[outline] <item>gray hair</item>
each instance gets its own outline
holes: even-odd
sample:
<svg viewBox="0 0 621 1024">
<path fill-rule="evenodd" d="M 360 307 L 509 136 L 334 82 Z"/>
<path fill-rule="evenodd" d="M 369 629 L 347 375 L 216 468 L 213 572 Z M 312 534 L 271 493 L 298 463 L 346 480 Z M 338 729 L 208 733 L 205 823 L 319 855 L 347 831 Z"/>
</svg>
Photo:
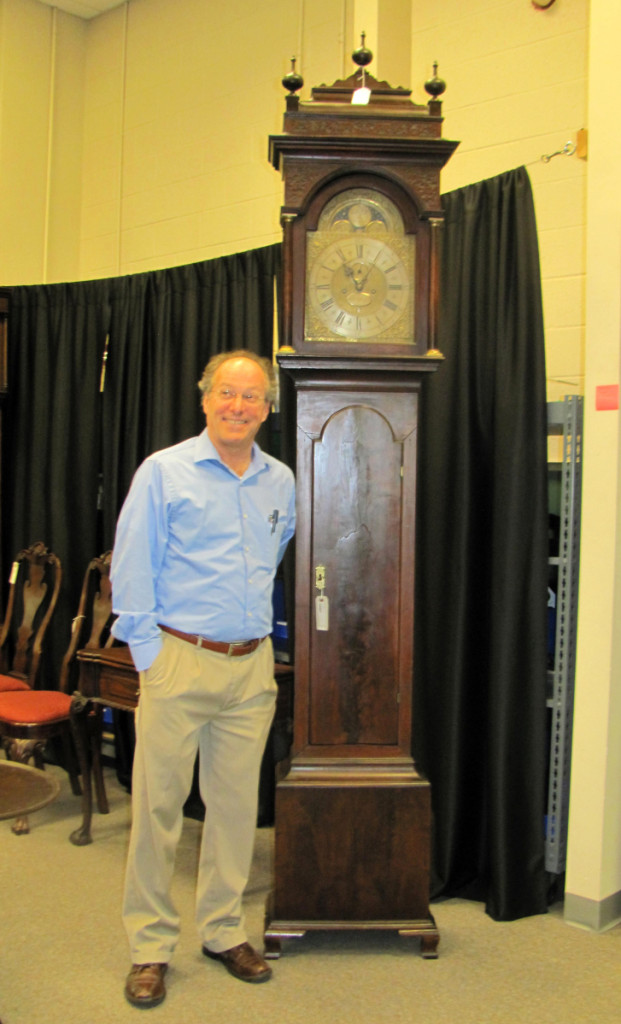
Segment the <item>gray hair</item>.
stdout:
<svg viewBox="0 0 621 1024">
<path fill-rule="evenodd" d="M 203 396 L 207 394 L 212 390 L 214 377 L 219 368 L 229 360 L 242 358 L 247 359 L 257 364 L 263 372 L 266 379 L 265 400 L 271 404 L 276 400 L 277 392 L 277 381 L 275 369 L 270 360 L 246 349 L 239 349 L 219 353 L 213 356 L 208 362 L 198 383 L 198 388 Z"/>
</svg>

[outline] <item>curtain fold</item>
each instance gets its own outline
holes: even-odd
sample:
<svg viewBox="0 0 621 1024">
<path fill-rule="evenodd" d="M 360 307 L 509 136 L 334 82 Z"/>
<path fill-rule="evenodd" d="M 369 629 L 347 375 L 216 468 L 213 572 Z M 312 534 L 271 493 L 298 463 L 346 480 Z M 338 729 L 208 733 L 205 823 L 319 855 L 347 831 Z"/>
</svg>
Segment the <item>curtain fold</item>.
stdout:
<svg viewBox="0 0 621 1024">
<path fill-rule="evenodd" d="M 205 426 L 197 384 L 208 358 L 219 352 L 244 347 L 272 359 L 273 339 L 274 278 L 279 273 L 281 246 L 274 245 L 222 258 L 121 279 L 115 283 L 111 331 L 103 405 L 103 547 L 112 546 L 117 516 L 137 465 L 149 454 L 197 433 Z M 258 441 L 270 451 L 271 434 L 269 420 Z"/>
<path fill-rule="evenodd" d="M 500 920 L 545 912 L 544 827 L 546 776 L 547 455 L 544 344 L 536 223 L 529 179 L 524 167 L 443 196 L 445 219 L 442 265 L 441 346 L 446 361 L 426 385 L 422 403 L 418 494 L 414 733 L 416 761 L 431 781 L 434 812 L 433 895 L 464 896 L 484 901 L 489 915 Z"/>
<path fill-rule="evenodd" d="M 98 465 L 100 453 L 99 416 L 99 384 L 101 363 L 110 313 L 108 288 L 100 283 L 84 282 L 76 284 L 12 288 L 11 293 L 8 356 L 9 387 L 3 420 L 3 563 L 8 566 L 16 551 L 40 539 L 61 558 L 63 583 L 51 630 L 46 641 L 48 656 L 42 659 L 41 687 L 56 686 L 60 662 L 70 637 L 70 627 L 87 562 L 96 553 L 97 528 Z"/>
</svg>

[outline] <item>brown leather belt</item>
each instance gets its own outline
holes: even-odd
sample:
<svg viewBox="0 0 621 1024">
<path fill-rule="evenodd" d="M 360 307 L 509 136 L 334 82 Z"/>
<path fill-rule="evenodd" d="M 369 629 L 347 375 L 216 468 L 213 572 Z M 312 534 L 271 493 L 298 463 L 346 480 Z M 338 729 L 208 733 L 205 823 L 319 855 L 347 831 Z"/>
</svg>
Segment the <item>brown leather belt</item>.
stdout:
<svg viewBox="0 0 621 1024">
<path fill-rule="evenodd" d="M 177 629 L 162 624 L 158 624 L 160 629 L 199 648 L 203 648 L 220 653 L 222 653 L 230 657 L 247 655 L 255 651 L 266 637 L 251 640 L 229 643 L 210 640 L 199 635 L 186 633 Z"/>
</svg>

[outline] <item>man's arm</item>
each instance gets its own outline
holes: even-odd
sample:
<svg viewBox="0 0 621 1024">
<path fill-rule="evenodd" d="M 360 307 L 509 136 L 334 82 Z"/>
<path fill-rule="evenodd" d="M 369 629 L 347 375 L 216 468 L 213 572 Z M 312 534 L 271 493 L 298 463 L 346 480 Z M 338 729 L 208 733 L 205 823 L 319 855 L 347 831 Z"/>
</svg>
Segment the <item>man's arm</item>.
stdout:
<svg viewBox="0 0 621 1024">
<path fill-rule="evenodd" d="M 161 633 L 157 624 L 156 603 L 156 582 L 163 559 L 167 541 L 167 506 L 160 466 L 154 460 L 147 460 L 137 470 L 117 523 L 111 570 L 113 609 L 118 617 L 111 629 L 115 637 L 129 644 L 136 669 L 143 670 L 150 666 L 161 649 Z"/>
<path fill-rule="evenodd" d="M 291 489 L 291 493 L 288 510 L 287 521 L 287 527 L 282 536 L 279 547 L 277 562 L 277 566 L 282 559 L 289 541 L 293 537 L 295 530 L 296 514 L 295 491 L 295 484 Z"/>
</svg>

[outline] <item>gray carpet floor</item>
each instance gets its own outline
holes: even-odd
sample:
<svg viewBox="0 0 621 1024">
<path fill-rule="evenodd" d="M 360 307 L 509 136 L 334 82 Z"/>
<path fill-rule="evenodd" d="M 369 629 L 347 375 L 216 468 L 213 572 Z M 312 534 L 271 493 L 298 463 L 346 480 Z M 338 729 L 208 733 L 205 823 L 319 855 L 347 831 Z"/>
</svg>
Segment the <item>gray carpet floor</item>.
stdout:
<svg viewBox="0 0 621 1024">
<path fill-rule="evenodd" d="M 441 935 L 438 960 L 422 960 L 418 941 L 390 933 L 314 932 L 285 942 L 271 981 L 258 987 L 237 982 L 219 964 L 202 957 L 193 919 L 193 887 L 201 824 L 186 819 L 178 856 L 174 893 L 182 916 L 182 936 L 167 978 L 168 995 L 163 1005 L 148 1011 L 135 1009 L 125 1002 L 122 991 L 129 958 L 119 912 L 130 817 L 130 799 L 109 769 L 105 774 L 112 813 L 93 817 L 93 844 L 79 849 L 68 842 L 69 833 L 79 824 L 80 801 L 72 796 L 65 773 L 51 767 L 62 783 L 59 799 L 31 817 L 31 834 L 18 837 L 10 832 L 10 822 L 0 822 L 0 866 L 2 889 L 0 980 L 0 1021 L 4 1024 L 122 1024 L 152 1020 L 154 1024 L 275 1024 L 351 1024 L 417 1024 L 586 1024 L 618 1024 L 621 1020 L 621 925 L 599 935 L 565 924 L 560 903 L 547 914 L 508 923 L 492 922 L 480 904 L 456 899 L 436 904 L 432 909 Z M 270 885 L 273 830 L 258 828 L 253 868 L 245 903 L 250 940 L 260 948 L 265 900 Z"/>
</svg>

